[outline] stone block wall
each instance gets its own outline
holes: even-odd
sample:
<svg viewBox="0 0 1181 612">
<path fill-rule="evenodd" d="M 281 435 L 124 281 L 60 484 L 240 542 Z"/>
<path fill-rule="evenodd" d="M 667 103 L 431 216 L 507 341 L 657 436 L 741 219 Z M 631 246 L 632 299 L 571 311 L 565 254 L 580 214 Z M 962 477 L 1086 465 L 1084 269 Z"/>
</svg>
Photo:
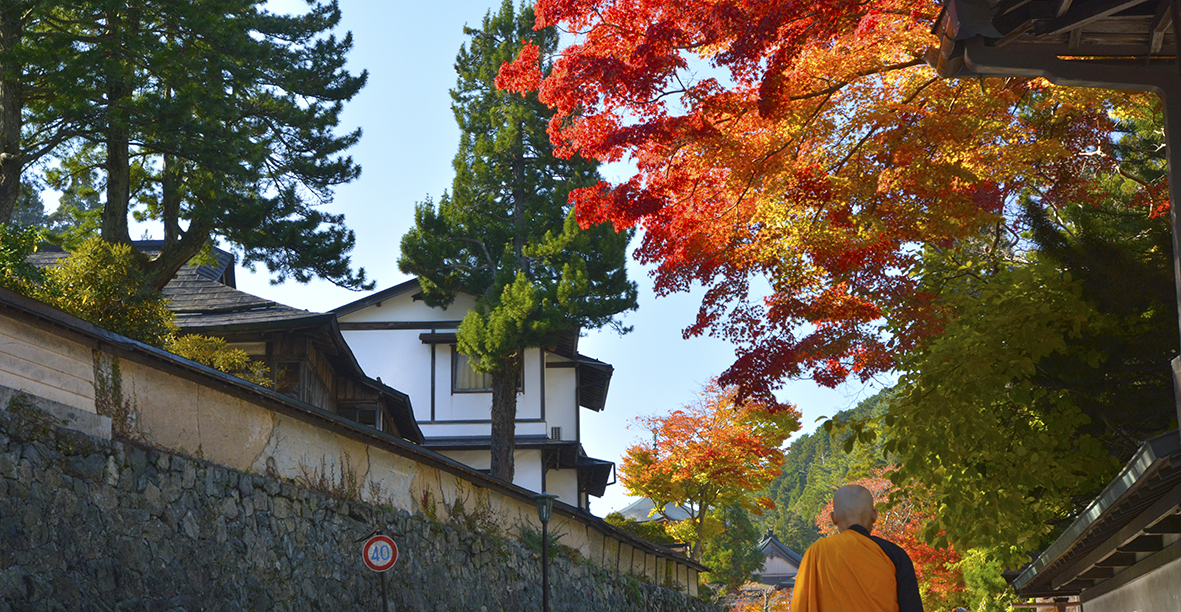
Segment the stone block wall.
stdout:
<svg viewBox="0 0 1181 612">
<path fill-rule="evenodd" d="M 358 541 L 380 526 L 401 548 L 398 563 L 386 576 L 391 611 L 515 611 L 540 609 L 540 558 L 519 543 L 512 525 L 481 531 L 457 514 L 445 523 L 395 508 L 342 500 L 295 484 L 140 445 L 102 439 L 59 427 L 52 417 L 17 400 L 0 413 L 0 612 L 27 610 L 380 610 L 378 577 L 362 565 Z M 608 611 L 715 612 L 721 609 L 675 591 L 611 572 L 571 554 L 554 557 L 550 570 L 552 611 Z"/>
<path fill-rule="evenodd" d="M 262 473 L 289 480 L 300 478 L 308 466 L 345 467 L 355 473 L 361 498 L 410 513 L 424 512 L 451 520 L 449 508 L 465 497 L 479 496 L 501 521 L 516 524 L 538 522 L 531 491 L 493 479 L 447 457 L 256 385 L 106 331 L 30 299 L 0 288 L 0 339 L 7 345 L 0 350 L 0 404 L 14 391 L 29 395 L 37 406 L 69 422 L 68 427 L 103 437 L 118 435 L 144 441 L 150 446 L 187 456 L 199 456 L 217 464 L 245 472 Z M 649 582 L 665 585 L 670 579 L 695 596 L 701 566 L 672 551 L 647 542 L 577 509 L 556 503 L 552 528 L 565 534 L 562 542 L 607 572 L 641 575 Z"/>
</svg>

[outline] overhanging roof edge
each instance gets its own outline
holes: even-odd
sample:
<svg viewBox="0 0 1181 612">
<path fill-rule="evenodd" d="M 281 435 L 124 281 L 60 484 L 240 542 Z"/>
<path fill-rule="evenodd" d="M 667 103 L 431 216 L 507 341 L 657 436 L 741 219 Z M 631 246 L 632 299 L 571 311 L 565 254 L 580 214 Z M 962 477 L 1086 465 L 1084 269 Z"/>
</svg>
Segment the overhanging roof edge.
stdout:
<svg viewBox="0 0 1181 612">
<path fill-rule="evenodd" d="M 1013 585 L 1018 591 L 1031 582 L 1037 575 L 1069 550 L 1076 540 L 1101 516 L 1120 501 L 1136 484 L 1143 477 L 1172 455 L 1181 452 L 1181 438 L 1175 430 L 1146 440 L 1121 472 L 1086 508 L 1056 540 L 1014 579 Z"/>
</svg>

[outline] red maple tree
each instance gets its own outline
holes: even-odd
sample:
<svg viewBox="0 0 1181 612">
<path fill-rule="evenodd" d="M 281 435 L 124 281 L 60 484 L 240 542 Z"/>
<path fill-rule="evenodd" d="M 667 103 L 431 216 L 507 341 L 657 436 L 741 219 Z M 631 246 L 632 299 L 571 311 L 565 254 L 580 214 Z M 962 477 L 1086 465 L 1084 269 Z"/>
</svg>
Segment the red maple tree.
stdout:
<svg viewBox="0 0 1181 612">
<path fill-rule="evenodd" d="M 655 291 L 663 295 L 701 284 L 708 289 L 696 320 L 684 333 L 721 336 L 737 344 L 737 360 L 719 379 L 768 404 L 784 379 L 806 376 L 831 387 L 854 375 L 864 379 L 894 366 L 893 356 L 938 330 L 938 308 L 933 295 L 920 289 L 916 274 L 924 246 L 946 246 L 1000 220 L 1002 205 L 1028 178 L 1103 142 L 1113 123 L 1107 113 L 1132 98 L 1127 94 L 1054 87 L 1041 80 L 942 80 L 922 60 L 939 6 L 934 0 L 817 1 L 681 0 L 538 0 L 538 25 L 558 25 L 576 36 L 543 80 L 530 50 L 502 68 L 498 86 L 522 92 L 534 90 L 556 111 L 548 130 L 559 154 L 579 154 L 605 161 L 631 160 L 638 172 L 619 184 L 602 183 L 571 194 L 582 224 L 610 221 L 620 228 L 643 227 L 638 259 L 655 265 Z"/>
<path fill-rule="evenodd" d="M 641 426 L 652 433 L 652 440 L 635 443 L 626 450 L 620 469 L 620 480 L 629 494 L 651 499 L 659 513 L 670 503 L 685 510 L 691 517 L 684 522 L 687 529 L 674 529 L 674 536 L 692 544 L 691 558 L 699 558 L 711 511 L 734 504 L 757 511 L 775 506 L 769 498 L 751 496 L 770 484 L 780 473 L 784 459 L 783 442 L 799 428 L 798 413 L 794 409 L 771 412 L 764 405 L 751 401 L 740 401 L 735 388 L 722 388 L 712 380 L 703 390 L 697 402 L 665 415 L 639 418 Z"/>
</svg>

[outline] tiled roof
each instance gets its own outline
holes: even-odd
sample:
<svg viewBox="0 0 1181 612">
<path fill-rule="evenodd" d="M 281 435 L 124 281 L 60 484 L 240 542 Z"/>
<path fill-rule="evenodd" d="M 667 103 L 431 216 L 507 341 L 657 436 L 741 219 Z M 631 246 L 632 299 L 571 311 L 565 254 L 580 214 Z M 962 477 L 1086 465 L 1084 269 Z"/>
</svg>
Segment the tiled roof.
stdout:
<svg viewBox="0 0 1181 612">
<path fill-rule="evenodd" d="M 775 556 L 786 560 L 793 565 L 798 568 L 802 562 L 802 558 L 799 554 L 787 547 L 779 541 L 772 531 L 768 531 L 757 546 L 764 553 L 765 557 Z"/>
<path fill-rule="evenodd" d="M 233 255 L 215 247 L 211 253 L 214 260 L 213 264 L 185 265 L 162 291 L 170 301 L 169 307 L 176 315 L 176 323 L 181 329 L 206 332 L 234 327 L 285 324 L 292 326 L 313 325 L 327 320 L 331 315 L 294 308 L 241 291 L 233 287 Z M 42 267 L 48 267 L 67 254 L 58 246 L 42 245 L 39 251 L 29 258 L 30 263 Z M 157 255 L 162 241 L 137 241 L 135 246 L 149 256 Z M 223 279 L 231 284 L 223 284 Z"/>
<path fill-rule="evenodd" d="M 645 522 L 663 520 L 667 515 L 670 520 L 677 521 L 691 518 L 691 513 L 686 509 L 671 503 L 667 504 L 664 509 L 664 515 L 650 513 L 656 504 L 649 498 L 642 498 L 618 512 L 626 518 L 630 518 L 640 522 Z"/>
<path fill-rule="evenodd" d="M 293 324 L 305 323 L 312 324 L 331 316 L 288 306 L 231 288 L 205 276 L 197 266 L 184 266 L 162 292 L 171 300 L 170 307 L 176 315 L 176 323 L 182 329 L 207 329 L 289 322 Z"/>
</svg>

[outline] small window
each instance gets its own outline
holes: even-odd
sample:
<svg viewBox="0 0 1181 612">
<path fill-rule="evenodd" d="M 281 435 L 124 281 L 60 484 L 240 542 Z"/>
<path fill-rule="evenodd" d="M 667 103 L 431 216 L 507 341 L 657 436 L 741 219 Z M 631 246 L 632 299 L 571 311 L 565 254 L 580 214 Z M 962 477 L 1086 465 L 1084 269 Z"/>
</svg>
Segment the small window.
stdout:
<svg viewBox="0 0 1181 612">
<path fill-rule="evenodd" d="M 338 414 L 345 418 L 380 431 L 384 430 L 381 411 L 377 405 L 369 404 L 371 405 L 342 405 L 338 410 Z"/>
<path fill-rule="evenodd" d="M 481 373 L 474 370 L 470 360 L 467 356 L 453 350 L 453 376 L 452 387 L 454 392 L 491 392 L 492 388 L 491 374 Z"/>
<path fill-rule="evenodd" d="M 492 376 L 488 373 L 481 373 L 474 370 L 468 357 L 460 353 L 452 345 L 452 392 L 457 393 L 490 393 L 492 389 Z M 517 392 L 523 392 L 523 367 L 517 383 Z"/>
</svg>

